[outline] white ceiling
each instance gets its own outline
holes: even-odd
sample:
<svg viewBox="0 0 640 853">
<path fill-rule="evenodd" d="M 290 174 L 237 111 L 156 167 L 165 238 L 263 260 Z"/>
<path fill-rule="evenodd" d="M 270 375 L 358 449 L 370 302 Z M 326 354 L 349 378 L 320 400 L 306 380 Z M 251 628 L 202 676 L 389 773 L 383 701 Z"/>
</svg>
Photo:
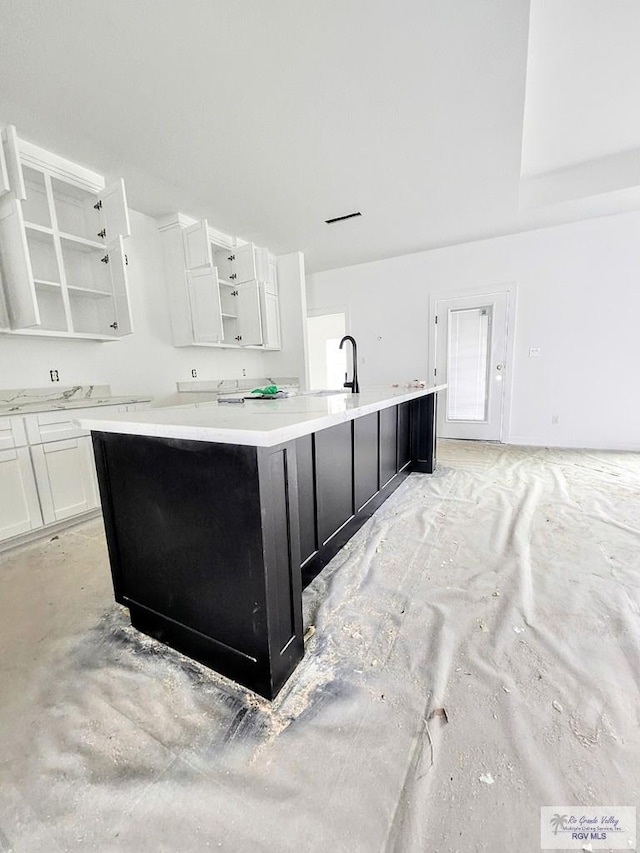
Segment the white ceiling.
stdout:
<svg viewBox="0 0 640 853">
<path fill-rule="evenodd" d="M 640 147 L 640 2 L 636 0 L 536 0 L 532 3 L 523 148 L 522 173 L 528 176 L 549 172 Z"/>
<path fill-rule="evenodd" d="M 533 217 L 519 209 L 529 13 L 529 0 L 338 0 L 62 0 L 0 0 L 0 123 L 14 123 L 23 137 L 104 173 L 126 178 L 130 206 L 156 217 L 179 210 L 195 216 L 207 216 L 213 226 L 269 246 L 275 251 L 303 250 L 310 270 L 324 269 L 517 231 L 540 224 L 540 208 Z M 595 118 L 588 126 L 590 142 L 577 149 L 574 137 L 564 131 L 562 148 L 548 134 L 530 135 L 530 128 L 557 121 L 562 108 L 545 100 L 556 78 L 545 73 L 545 52 L 536 52 L 536 75 L 542 75 L 527 112 L 526 169 L 539 171 L 612 150 L 618 144 L 635 145 L 639 119 L 619 121 L 638 78 L 621 60 L 614 73 L 634 78 L 610 107 L 619 119 L 594 139 Z M 627 55 L 640 40 L 634 0 L 533 0 L 537 4 L 564 8 L 563 26 L 576 22 L 577 6 L 621 11 L 605 28 L 611 36 L 622 31 L 621 51 Z M 568 75 L 574 78 L 583 56 L 573 42 L 593 36 L 582 27 L 549 40 L 556 67 L 570 42 Z M 328 227 L 323 220 L 359 209 L 363 217 Z M 598 105 L 613 85 L 610 78 L 598 88 Z M 589 42 L 593 63 L 609 59 Z M 575 97 L 575 80 L 562 91 L 563 98 Z M 570 126 L 579 127 L 581 110 L 576 110 Z M 593 71 L 585 86 L 600 79 Z M 636 42 L 628 31 L 631 18 Z"/>
</svg>

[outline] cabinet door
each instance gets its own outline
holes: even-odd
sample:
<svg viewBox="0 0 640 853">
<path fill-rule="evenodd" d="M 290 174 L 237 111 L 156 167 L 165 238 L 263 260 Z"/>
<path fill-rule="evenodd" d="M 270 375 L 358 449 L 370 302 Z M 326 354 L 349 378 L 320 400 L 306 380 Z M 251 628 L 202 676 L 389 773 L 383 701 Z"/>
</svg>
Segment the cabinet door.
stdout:
<svg viewBox="0 0 640 853">
<path fill-rule="evenodd" d="M 42 522 L 35 481 L 28 447 L 0 451 L 0 540 L 11 538 L 42 526 Z"/>
<path fill-rule="evenodd" d="M 195 269 L 201 267 L 212 267 L 212 261 L 211 248 L 208 233 L 208 224 L 206 219 L 188 227 L 183 230 L 183 234 L 185 261 L 185 265 L 187 270 Z"/>
<path fill-rule="evenodd" d="M 114 324 L 115 328 L 111 326 L 108 332 L 118 336 L 124 336 L 132 333 L 133 329 L 126 267 L 128 263 L 128 258 L 124 251 L 123 240 L 120 236 L 116 243 L 110 246 L 108 250 L 111 282 L 115 312 Z"/>
<path fill-rule="evenodd" d="M 49 443 L 33 447 L 31 451 L 45 524 L 63 520 L 93 509 L 99 505 L 96 477 L 90 436 Z"/>
<path fill-rule="evenodd" d="M 316 511 L 315 477 L 313 457 L 314 451 L 314 436 L 306 435 L 295 440 L 300 537 L 301 563 L 304 564 L 317 550 Z"/>
<path fill-rule="evenodd" d="M 277 294 L 278 292 L 278 281 L 277 262 L 275 258 L 268 258 L 268 266 L 267 271 L 268 273 L 266 281 L 266 289 L 268 293 Z"/>
<path fill-rule="evenodd" d="M 238 286 L 237 305 L 239 337 L 239 342 L 242 346 L 261 345 L 263 341 L 259 286 L 257 281 L 250 281 Z"/>
<path fill-rule="evenodd" d="M 6 159 L 4 151 L 4 145 L 0 144 L 0 196 L 8 193 L 11 189 L 6 163 Z"/>
<path fill-rule="evenodd" d="M 10 195 L 5 195 L 0 200 L 0 244 L 2 248 L 2 268 L 9 319 L 12 327 L 17 329 L 39 326 L 41 321 L 37 301 L 32 269 L 24 225 L 20 201 Z"/>
<path fill-rule="evenodd" d="M 223 324 L 218 281 L 215 267 L 203 267 L 187 272 L 187 279 L 190 304 L 194 343 L 216 343 L 221 341 L 223 337 Z"/>
<path fill-rule="evenodd" d="M 13 192 L 16 199 L 22 200 L 26 199 L 26 191 L 19 154 L 19 148 L 17 134 L 14 126 L 8 125 L 2 133 L 2 141 L 10 187 Z"/>
<path fill-rule="evenodd" d="M 272 349 L 280 349 L 281 345 L 280 336 L 280 328 L 278 298 L 276 294 L 268 292 L 265 283 L 260 283 L 261 314 L 262 318 L 263 344 L 265 348 Z"/>
<path fill-rule="evenodd" d="M 397 473 L 397 406 L 392 406 L 379 411 L 380 447 L 380 489 Z"/>
<path fill-rule="evenodd" d="M 100 210 L 102 225 L 106 233 L 105 240 L 110 243 L 117 237 L 128 237 L 130 233 L 130 225 L 124 183 L 123 179 L 119 179 L 99 193 Z"/>
<path fill-rule="evenodd" d="M 319 431 L 315 436 L 315 459 L 318 545 L 322 545 L 353 516 L 352 437 L 351 423 L 347 422 Z"/>
<path fill-rule="evenodd" d="M 254 249 L 254 243 L 248 243 L 233 249 L 231 254 L 235 257 L 232 262 L 232 273 L 231 277 L 237 284 L 257 279 Z"/>
<path fill-rule="evenodd" d="M 376 412 L 353 420 L 354 442 L 354 494 L 356 511 L 360 510 L 368 500 L 377 493 L 379 486 L 379 462 L 378 458 L 379 448 L 378 423 L 378 413 Z"/>
</svg>

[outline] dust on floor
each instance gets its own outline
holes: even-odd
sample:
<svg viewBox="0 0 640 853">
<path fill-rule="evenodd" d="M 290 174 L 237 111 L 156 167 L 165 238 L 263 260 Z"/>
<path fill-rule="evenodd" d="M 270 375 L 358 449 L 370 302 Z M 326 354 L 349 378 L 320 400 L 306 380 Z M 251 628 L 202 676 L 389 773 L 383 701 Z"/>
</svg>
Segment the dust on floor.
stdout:
<svg viewBox="0 0 640 853">
<path fill-rule="evenodd" d="M 541 805 L 637 805 L 640 786 L 640 455 L 518 448 L 463 442 L 441 442 L 436 475 L 411 475 L 304 593 L 305 624 L 312 627 L 304 660 L 272 704 L 131 629 L 126 611 L 114 605 L 101 522 L 93 522 L 0 557 L 0 850 L 18 853 L 73 851 L 331 851 L 403 853 L 539 852 Z"/>
</svg>

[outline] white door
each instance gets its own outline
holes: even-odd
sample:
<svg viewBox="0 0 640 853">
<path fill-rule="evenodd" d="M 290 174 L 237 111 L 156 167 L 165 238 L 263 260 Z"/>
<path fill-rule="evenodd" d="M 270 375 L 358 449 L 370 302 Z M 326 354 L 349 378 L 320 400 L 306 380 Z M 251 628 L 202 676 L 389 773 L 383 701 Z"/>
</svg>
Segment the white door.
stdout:
<svg viewBox="0 0 640 853">
<path fill-rule="evenodd" d="M 507 349 L 507 327 L 509 303 L 509 292 L 493 293 L 437 300 L 435 309 L 436 333 L 435 382 L 448 384 L 438 408 L 438 433 L 441 437 L 499 441 L 502 435 Z"/>
</svg>

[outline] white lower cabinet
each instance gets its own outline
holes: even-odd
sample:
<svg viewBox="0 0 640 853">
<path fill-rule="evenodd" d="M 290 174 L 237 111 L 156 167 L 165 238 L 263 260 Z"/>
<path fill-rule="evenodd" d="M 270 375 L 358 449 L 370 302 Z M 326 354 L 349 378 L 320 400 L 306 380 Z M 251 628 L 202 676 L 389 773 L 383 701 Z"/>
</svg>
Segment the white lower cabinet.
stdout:
<svg viewBox="0 0 640 853">
<path fill-rule="evenodd" d="M 83 415 L 108 415 L 115 412 L 145 410 L 150 404 L 143 402 L 78 409 L 47 411 L 22 417 L 15 416 L 0 418 L 0 543 L 49 525 L 77 517 L 100 507 L 99 494 L 90 434 L 76 425 L 75 419 Z"/>
<path fill-rule="evenodd" d="M 44 522 L 48 524 L 64 520 L 96 508 L 99 504 L 98 490 L 90 437 L 84 437 L 52 442 L 32 447 L 31 451 Z"/>
<path fill-rule="evenodd" d="M 43 526 L 35 479 L 28 446 L 0 451 L 0 541 L 32 531 Z"/>
</svg>

